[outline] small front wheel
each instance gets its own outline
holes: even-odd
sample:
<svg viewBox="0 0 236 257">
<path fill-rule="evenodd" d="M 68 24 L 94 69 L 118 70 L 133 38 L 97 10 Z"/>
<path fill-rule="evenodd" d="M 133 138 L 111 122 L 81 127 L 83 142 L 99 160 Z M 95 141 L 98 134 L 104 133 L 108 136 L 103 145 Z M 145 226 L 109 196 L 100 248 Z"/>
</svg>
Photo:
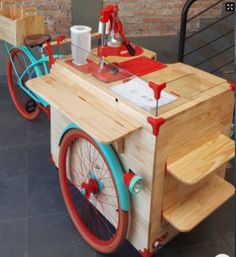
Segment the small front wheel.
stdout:
<svg viewBox="0 0 236 257">
<path fill-rule="evenodd" d="M 7 65 L 7 78 L 9 91 L 12 99 L 13 103 L 18 111 L 24 118 L 28 120 L 32 120 L 36 119 L 39 115 L 40 113 L 40 109 L 35 102 L 27 93 L 22 90 L 19 85 L 18 76 L 20 77 L 26 69 L 31 63 L 31 62 L 25 52 L 18 48 L 13 48 L 10 53 L 12 59 L 8 58 Z M 32 77 L 33 73 L 32 75 L 30 71 L 24 76 L 22 83 L 24 87 L 25 86 L 25 82 Z"/>
<path fill-rule="evenodd" d="M 120 202 L 116 186 L 109 161 L 105 157 L 102 151 L 93 139 L 84 132 L 78 129 L 71 129 L 64 137 L 61 144 L 59 162 L 59 169 L 60 185 L 65 203 L 70 216 L 75 226 L 87 243 L 97 251 L 105 254 L 115 252 L 120 246 L 124 240 L 127 232 L 128 224 L 128 211 L 123 211 L 120 207 Z"/>
</svg>

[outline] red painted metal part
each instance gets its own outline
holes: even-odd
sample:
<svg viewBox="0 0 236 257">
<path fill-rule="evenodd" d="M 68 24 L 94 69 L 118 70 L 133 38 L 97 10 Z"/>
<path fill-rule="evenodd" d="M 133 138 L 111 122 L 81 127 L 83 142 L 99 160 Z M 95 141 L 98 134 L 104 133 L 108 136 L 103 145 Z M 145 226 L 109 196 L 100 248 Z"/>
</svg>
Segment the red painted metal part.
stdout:
<svg viewBox="0 0 236 257">
<path fill-rule="evenodd" d="M 99 191 L 99 187 L 97 181 L 94 179 L 90 179 L 88 183 L 83 182 L 81 186 L 82 189 L 85 189 L 86 194 L 85 195 L 86 198 L 89 198 L 91 194 L 97 194 Z"/>
<path fill-rule="evenodd" d="M 143 257 L 151 257 L 152 255 L 150 251 L 150 250 L 145 248 L 143 251 L 139 250 L 140 255 Z"/>
<path fill-rule="evenodd" d="M 148 120 L 149 125 L 150 123 L 153 129 L 153 133 L 156 137 L 157 135 L 158 137 L 160 128 L 164 123 L 165 125 L 166 120 L 164 118 L 160 117 L 161 118 L 148 117 L 147 122 Z"/>
<path fill-rule="evenodd" d="M 103 57 L 112 56 L 129 57 L 131 56 L 128 51 L 125 45 L 121 45 L 123 46 L 117 48 L 113 48 L 108 46 L 98 46 L 98 56 L 105 56 Z M 135 55 L 133 56 L 138 56 L 142 54 L 143 53 L 143 49 L 139 46 L 132 43 L 131 44 L 132 46 L 135 50 Z"/>
<path fill-rule="evenodd" d="M 54 155 L 50 154 L 50 162 L 55 166 L 56 166 L 55 163 L 54 158 L 53 160 L 53 156 Z"/>
<path fill-rule="evenodd" d="M 130 172 L 126 172 L 124 175 L 124 182 L 127 188 L 129 188 L 130 183 L 133 178 L 135 175 L 134 173 Z"/>
<path fill-rule="evenodd" d="M 44 113 L 48 119 L 49 120 L 50 120 L 51 112 L 50 111 L 50 107 L 46 107 L 46 108 L 41 105 L 42 104 L 37 103 L 37 105 Z"/>
<path fill-rule="evenodd" d="M 230 89 L 234 92 L 235 92 L 235 83 L 228 81 L 227 81 L 229 84 Z"/>
<path fill-rule="evenodd" d="M 151 81 L 149 82 L 149 86 L 154 92 L 154 98 L 157 100 L 159 100 L 161 96 L 161 93 L 166 87 L 167 86 L 166 83 L 157 84 Z"/>
<path fill-rule="evenodd" d="M 106 23 L 108 22 L 111 15 L 119 9 L 117 4 L 113 4 L 115 5 L 109 5 L 105 7 L 105 8 L 101 10 L 100 16 L 100 20 L 102 23 Z"/>
<path fill-rule="evenodd" d="M 51 69 L 51 67 L 55 62 L 55 58 L 53 56 L 52 48 L 49 42 L 47 42 L 46 45 L 45 49 L 46 49 L 49 59 L 49 66 Z"/>
<path fill-rule="evenodd" d="M 66 39 L 67 38 L 63 35 L 61 35 L 57 37 L 57 46 L 60 46 L 60 43 Z"/>
</svg>

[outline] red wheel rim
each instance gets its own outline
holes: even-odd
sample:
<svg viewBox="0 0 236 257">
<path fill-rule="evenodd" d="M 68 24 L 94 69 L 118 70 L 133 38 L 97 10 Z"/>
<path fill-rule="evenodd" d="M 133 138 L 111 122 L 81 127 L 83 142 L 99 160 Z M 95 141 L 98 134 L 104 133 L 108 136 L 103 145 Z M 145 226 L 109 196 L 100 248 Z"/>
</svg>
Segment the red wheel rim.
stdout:
<svg viewBox="0 0 236 257">
<path fill-rule="evenodd" d="M 97 144 L 85 133 L 79 130 L 73 129 L 66 134 L 62 142 L 61 146 L 59 162 L 59 172 L 61 189 L 66 206 L 74 224 L 84 239 L 96 250 L 103 253 L 110 253 L 117 250 L 125 238 L 128 225 L 128 213 L 121 210 L 117 191 L 111 171 L 107 161 Z M 96 180 L 99 185 L 99 193 L 84 196 L 81 192 L 83 182 L 87 185 L 91 184 L 91 180 Z"/>
<path fill-rule="evenodd" d="M 27 111 L 26 106 L 27 102 L 29 101 L 33 101 L 30 96 L 29 96 L 18 86 L 17 81 L 17 77 L 11 61 L 9 57 L 8 59 L 7 64 L 7 74 L 8 86 L 12 101 L 19 113 L 25 118 L 29 120 L 33 120 L 37 118 L 40 114 L 40 110 L 38 106 L 36 104 L 34 111 L 30 112 Z M 11 57 L 13 61 L 16 68 L 18 74 L 20 75 L 23 73 L 27 66 L 31 64 L 30 60 L 27 56 L 22 50 L 18 49 L 13 49 L 11 52 Z M 27 75 L 22 79 L 25 79 L 23 83 L 28 80 L 28 76 Z"/>
</svg>

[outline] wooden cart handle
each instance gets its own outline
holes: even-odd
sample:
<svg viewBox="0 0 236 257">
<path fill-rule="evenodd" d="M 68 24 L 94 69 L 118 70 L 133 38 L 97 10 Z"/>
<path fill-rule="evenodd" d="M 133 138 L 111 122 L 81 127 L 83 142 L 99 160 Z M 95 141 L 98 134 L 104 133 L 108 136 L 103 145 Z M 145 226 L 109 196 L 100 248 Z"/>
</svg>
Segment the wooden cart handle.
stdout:
<svg viewBox="0 0 236 257">
<path fill-rule="evenodd" d="M 31 6 L 33 7 L 28 7 L 21 9 L 21 18 L 23 18 L 27 14 L 31 13 L 33 15 L 37 14 L 37 7 L 35 7 Z"/>
</svg>

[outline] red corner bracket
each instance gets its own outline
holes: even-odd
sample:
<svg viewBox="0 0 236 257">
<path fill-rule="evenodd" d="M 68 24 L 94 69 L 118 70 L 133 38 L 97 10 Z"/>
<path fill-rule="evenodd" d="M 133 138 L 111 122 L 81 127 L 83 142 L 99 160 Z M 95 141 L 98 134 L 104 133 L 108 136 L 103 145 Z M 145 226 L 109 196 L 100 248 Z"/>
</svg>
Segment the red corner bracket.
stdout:
<svg viewBox="0 0 236 257">
<path fill-rule="evenodd" d="M 143 257 L 151 257 L 151 253 L 150 250 L 145 248 L 143 251 L 139 250 L 139 254 Z"/>
<path fill-rule="evenodd" d="M 229 84 L 230 89 L 234 92 L 235 92 L 235 83 L 228 81 L 227 81 Z"/>
<path fill-rule="evenodd" d="M 153 130 L 153 134 L 156 136 L 160 135 L 159 134 L 160 127 L 164 124 L 165 124 L 166 120 L 163 118 L 158 118 L 148 117 L 147 122 L 148 120 L 148 123 L 152 126 Z"/>
<path fill-rule="evenodd" d="M 149 86 L 154 92 L 154 98 L 157 100 L 159 100 L 161 96 L 161 92 L 166 88 L 166 83 L 157 84 L 151 81 L 149 81 Z"/>
</svg>

